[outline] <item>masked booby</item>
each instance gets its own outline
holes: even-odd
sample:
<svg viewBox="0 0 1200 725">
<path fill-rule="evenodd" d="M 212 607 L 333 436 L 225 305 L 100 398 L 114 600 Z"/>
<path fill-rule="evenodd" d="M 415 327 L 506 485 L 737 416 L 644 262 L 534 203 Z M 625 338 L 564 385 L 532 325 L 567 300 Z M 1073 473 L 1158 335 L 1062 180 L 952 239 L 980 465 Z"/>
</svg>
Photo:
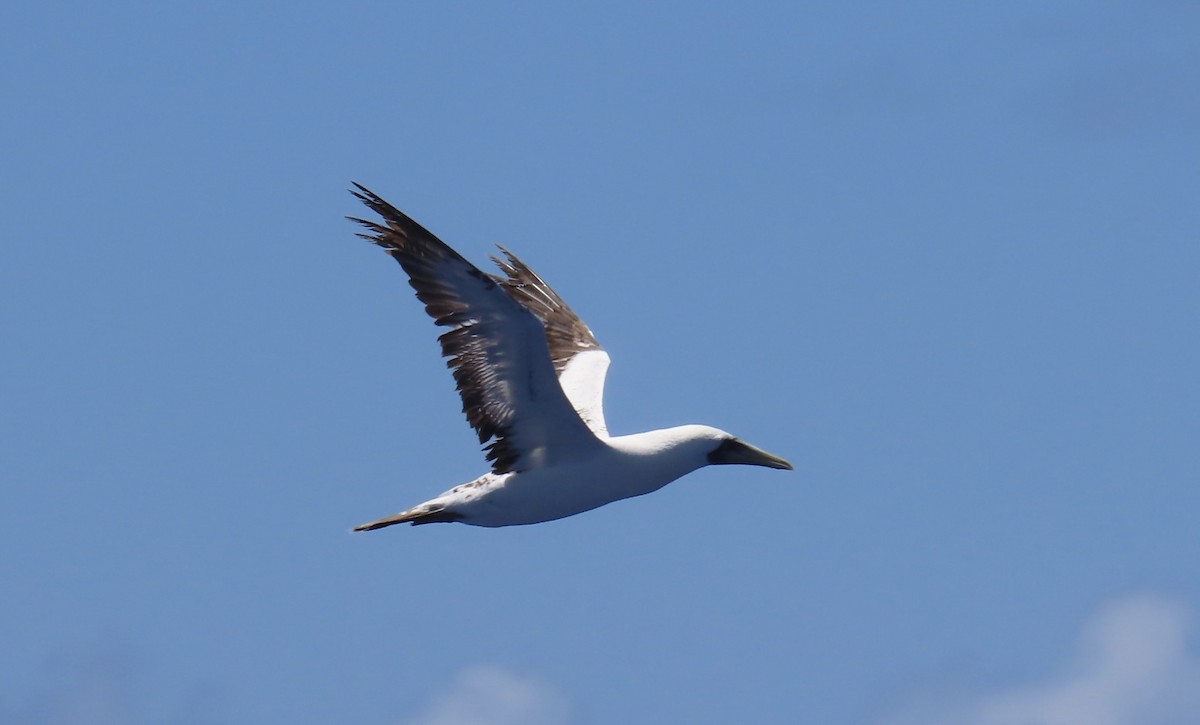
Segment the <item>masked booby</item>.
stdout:
<svg viewBox="0 0 1200 725">
<path fill-rule="evenodd" d="M 400 523 L 422 524 L 452 522 L 488 527 L 532 524 L 571 516 L 622 499 L 648 494 L 699 468 L 715 464 L 744 464 L 791 470 L 792 465 L 721 430 L 696 424 L 621 436 L 609 436 L 602 409 L 603 387 L 610 359 L 590 330 L 549 285 L 507 249 L 499 247 L 505 258 L 492 257 L 504 276 L 485 274 L 418 223 L 357 182 L 352 193 L 382 219 L 382 223 L 348 216 L 368 231 L 358 235 L 381 247 L 403 267 L 417 296 L 437 325 L 448 329 L 439 339 L 463 402 L 463 411 L 484 446 L 492 471 L 397 514 L 355 527 L 355 531 L 373 530 Z"/>
</svg>

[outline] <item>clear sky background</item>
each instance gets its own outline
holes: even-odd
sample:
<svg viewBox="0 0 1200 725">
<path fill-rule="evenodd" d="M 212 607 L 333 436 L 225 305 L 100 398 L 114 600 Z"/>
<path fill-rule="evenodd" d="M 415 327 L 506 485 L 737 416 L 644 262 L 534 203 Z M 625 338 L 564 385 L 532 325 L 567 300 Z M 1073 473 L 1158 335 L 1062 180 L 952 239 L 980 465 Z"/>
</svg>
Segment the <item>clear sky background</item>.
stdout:
<svg viewBox="0 0 1200 725">
<path fill-rule="evenodd" d="M 1200 5 L 1187 1 L 999 3 L 6 3 L 3 9 L 0 318 L 0 724 L 325 724 L 456 725 L 751 722 L 892 725 L 1179 725 L 1200 722 L 1200 652 L 1193 627 L 1200 602 Z M 342 218 L 365 211 L 344 191 L 353 179 L 373 188 L 480 264 L 500 241 L 536 268 L 586 319 L 613 357 L 606 411 L 614 434 L 702 421 L 792 459 L 796 472 L 724 467 L 704 470 L 651 495 L 554 523 L 492 531 L 449 524 L 351 535 L 350 526 L 407 507 L 486 470 L 425 317 L 398 267 Z"/>
</svg>

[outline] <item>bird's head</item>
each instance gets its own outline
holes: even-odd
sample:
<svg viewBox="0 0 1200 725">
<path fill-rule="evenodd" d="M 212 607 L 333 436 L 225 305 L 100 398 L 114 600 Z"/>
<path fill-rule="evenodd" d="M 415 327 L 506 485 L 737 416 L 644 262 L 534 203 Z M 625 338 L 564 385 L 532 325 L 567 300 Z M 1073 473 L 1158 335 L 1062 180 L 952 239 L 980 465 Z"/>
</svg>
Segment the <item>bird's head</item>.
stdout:
<svg viewBox="0 0 1200 725">
<path fill-rule="evenodd" d="M 767 452 L 747 443 L 732 435 L 725 433 L 706 456 L 709 464 L 715 465 L 738 464 L 763 466 L 776 469 L 793 470 L 792 464 L 783 458 Z"/>
<path fill-rule="evenodd" d="M 757 465 L 776 469 L 793 470 L 793 466 L 785 459 L 767 452 L 745 442 L 728 432 L 707 426 L 683 426 L 678 429 L 691 446 L 697 446 L 702 449 L 705 461 L 704 465 L 726 465 L 730 464 Z"/>
</svg>

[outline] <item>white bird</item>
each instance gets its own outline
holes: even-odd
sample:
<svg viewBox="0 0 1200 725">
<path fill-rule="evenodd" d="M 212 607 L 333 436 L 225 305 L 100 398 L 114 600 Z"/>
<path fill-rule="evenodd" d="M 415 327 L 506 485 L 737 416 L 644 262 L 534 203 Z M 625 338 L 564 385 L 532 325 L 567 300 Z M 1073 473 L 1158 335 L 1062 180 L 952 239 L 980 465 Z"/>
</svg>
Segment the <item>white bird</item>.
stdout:
<svg viewBox="0 0 1200 725">
<path fill-rule="evenodd" d="M 384 248 L 405 270 L 418 297 L 439 326 L 450 328 L 439 339 L 463 401 L 463 410 L 487 452 L 492 471 L 400 513 L 355 527 L 355 531 L 371 530 L 406 522 L 413 524 L 452 522 L 488 527 L 533 524 L 574 515 L 618 500 L 651 493 L 690 472 L 710 464 L 746 464 L 791 470 L 792 464 L 713 427 L 688 425 L 623 436 L 609 436 L 602 411 L 603 386 L 610 359 L 590 330 L 538 275 L 501 246 L 505 259 L 492 257 L 506 276 L 485 274 L 416 222 L 358 183 L 352 193 L 383 218 L 383 224 L 350 217 L 369 231 L 358 235 Z"/>
</svg>

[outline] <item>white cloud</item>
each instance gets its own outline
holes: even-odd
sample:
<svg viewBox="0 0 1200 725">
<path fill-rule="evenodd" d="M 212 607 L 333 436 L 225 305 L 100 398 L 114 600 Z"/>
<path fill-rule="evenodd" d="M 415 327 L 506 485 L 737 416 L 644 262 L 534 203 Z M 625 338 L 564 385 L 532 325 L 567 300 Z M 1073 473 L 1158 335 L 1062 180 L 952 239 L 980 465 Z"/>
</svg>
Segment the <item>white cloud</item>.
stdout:
<svg viewBox="0 0 1200 725">
<path fill-rule="evenodd" d="M 1200 657 L 1188 649 L 1188 636 L 1192 623 L 1191 611 L 1183 604 L 1151 593 L 1127 597 L 1106 606 L 1086 624 L 1071 663 L 1046 682 L 963 699 L 955 703 L 925 704 L 883 721 L 888 725 L 1184 725 L 1200 723 Z"/>
<path fill-rule="evenodd" d="M 446 691 L 435 697 L 429 708 L 419 717 L 405 721 L 406 725 L 566 725 L 569 709 L 566 699 L 559 692 L 537 678 L 516 674 L 496 666 L 474 666 L 460 672 Z"/>
</svg>

